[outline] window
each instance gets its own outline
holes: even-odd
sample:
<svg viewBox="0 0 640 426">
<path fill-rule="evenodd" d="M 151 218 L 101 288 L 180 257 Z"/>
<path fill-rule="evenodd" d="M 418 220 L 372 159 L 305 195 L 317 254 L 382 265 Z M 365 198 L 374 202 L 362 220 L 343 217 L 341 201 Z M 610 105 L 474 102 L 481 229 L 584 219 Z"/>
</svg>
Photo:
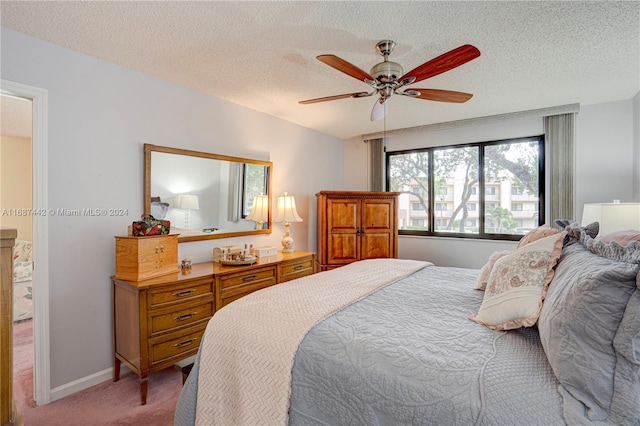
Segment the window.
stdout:
<svg viewBox="0 0 640 426">
<path fill-rule="evenodd" d="M 425 206 L 421 203 L 413 203 L 412 206 L 412 210 L 417 211 L 423 211 L 425 210 Z"/>
<path fill-rule="evenodd" d="M 424 227 L 424 219 L 413 219 L 412 221 L 412 225 L 415 227 Z"/>
<path fill-rule="evenodd" d="M 243 175 L 242 196 L 242 216 L 243 218 L 250 214 L 254 195 L 267 195 L 268 181 L 268 168 L 264 166 L 248 163 L 244 163 L 242 170 Z"/>
<path fill-rule="evenodd" d="M 523 233 L 523 229 L 532 229 L 544 223 L 544 209 L 542 195 L 544 191 L 544 143 L 543 136 L 483 142 L 454 146 L 426 148 L 404 151 L 387 152 L 386 189 L 400 192 L 400 224 L 411 224 L 411 226 L 399 226 L 399 234 L 404 235 L 443 235 L 459 237 L 518 240 Z M 417 225 L 412 216 L 418 210 L 413 206 L 417 203 L 422 206 L 419 218 L 424 220 L 423 225 Z M 501 206 L 511 206 L 510 210 Z"/>
</svg>

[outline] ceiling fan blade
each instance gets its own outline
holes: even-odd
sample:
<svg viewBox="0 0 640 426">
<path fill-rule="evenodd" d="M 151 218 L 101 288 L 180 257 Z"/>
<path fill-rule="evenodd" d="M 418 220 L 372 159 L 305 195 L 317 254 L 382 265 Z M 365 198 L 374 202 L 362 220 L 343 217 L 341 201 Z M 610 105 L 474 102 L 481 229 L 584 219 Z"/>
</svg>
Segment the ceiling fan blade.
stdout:
<svg viewBox="0 0 640 426">
<path fill-rule="evenodd" d="M 440 74 L 462 65 L 480 56 L 480 51 L 475 47 L 471 45 L 463 45 L 439 56 L 421 65 L 402 76 L 399 80 L 401 85 L 411 84 Z"/>
<path fill-rule="evenodd" d="M 427 89 L 413 88 L 404 92 L 397 92 L 414 98 L 416 98 L 441 102 L 464 103 L 473 97 L 473 94 L 462 92 L 434 89 Z"/>
<path fill-rule="evenodd" d="M 333 68 L 368 84 L 374 83 L 374 78 L 366 72 L 352 64 L 334 55 L 327 54 L 317 56 L 317 59 Z"/>
<path fill-rule="evenodd" d="M 371 121 L 377 121 L 385 117 L 388 111 L 390 98 L 387 98 L 383 103 L 380 97 L 375 103 L 371 113 Z"/>
<path fill-rule="evenodd" d="M 370 96 L 376 92 L 367 93 L 369 92 L 358 92 L 356 93 L 344 94 L 318 98 L 300 101 L 298 102 L 301 104 L 309 104 L 322 102 L 342 99 L 349 98 L 358 98 Z"/>
</svg>

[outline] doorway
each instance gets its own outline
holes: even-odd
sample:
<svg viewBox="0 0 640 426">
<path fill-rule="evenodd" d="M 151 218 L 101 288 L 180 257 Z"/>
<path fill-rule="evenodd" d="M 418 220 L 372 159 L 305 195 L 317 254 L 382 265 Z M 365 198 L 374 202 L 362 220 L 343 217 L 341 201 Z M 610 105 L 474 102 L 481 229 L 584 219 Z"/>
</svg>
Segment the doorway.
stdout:
<svg viewBox="0 0 640 426">
<path fill-rule="evenodd" d="M 47 208 L 48 189 L 47 182 L 47 122 L 48 94 L 46 90 L 5 80 L 0 80 L 0 92 L 2 103 L 2 127 L 3 131 L 10 126 L 5 127 L 5 104 L 26 106 L 26 114 L 30 114 L 31 137 L 30 158 L 25 159 L 30 165 L 30 207 L 23 207 L 29 211 L 8 210 L 6 216 L 1 216 L 3 226 L 17 227 L 10 219 L 7 223 L 4 219 L 14 216 L 28 216 L 31 226 L 31 256 L 32 268 L 31 285 L 32 295 L 33 377 L 33 399 L 38 406 L 50 403 L 50 388 L 49 297 L 48 227 Z M 28 233 L 19 233 L 18 238 L 27 240 Z M 18 209 L 24 206 L 6 206 Z M 1 195 L 4 201 L 5 196 L 3 190 Z M 13 176 L 7 181 L 14 182 Z M 10 115 L 11 110 L 8 106 L 7 111 Z M 31 212 L 43 212 L 35 215 Z M 18 229 L 24 229 L 22 223 Z"/>
</svg>

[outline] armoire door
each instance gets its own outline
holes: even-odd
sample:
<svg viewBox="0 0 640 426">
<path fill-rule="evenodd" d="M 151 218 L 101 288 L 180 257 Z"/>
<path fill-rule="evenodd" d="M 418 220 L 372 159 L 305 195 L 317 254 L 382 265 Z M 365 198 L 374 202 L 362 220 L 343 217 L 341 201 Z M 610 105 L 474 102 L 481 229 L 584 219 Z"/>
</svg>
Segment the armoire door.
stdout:
<svg viewBox="0 0 640 426">
<path fill-rule="evenodd" d="M 361 241 L 360 260 L 371 258 L 390 258 L 397 257 L 397 238 L 395 229 L 396 213 L 395 199 L 365 199 L 361 200 L 361 211 L 362 215 L 360 232 L 361 234 Z"/>
<path fill-rule="evenodd" d="M 328 265 L 340 265 L 347 264 L 360 259 L 360 222 L 361 218 L 360 207 L 360 200 L 356 199 L 337 199 L 328 198 L 327 203 L 327 261 Z"/>
</svg>

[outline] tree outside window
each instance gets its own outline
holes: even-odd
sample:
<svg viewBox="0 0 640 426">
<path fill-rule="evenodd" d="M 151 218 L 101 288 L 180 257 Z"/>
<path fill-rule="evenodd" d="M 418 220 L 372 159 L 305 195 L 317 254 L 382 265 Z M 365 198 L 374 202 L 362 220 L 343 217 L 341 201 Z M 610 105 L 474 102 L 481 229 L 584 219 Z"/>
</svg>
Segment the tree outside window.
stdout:
<svg viewBox="0 0 640 426">
<path fill-rule="evenodd" d="M 433 218 L 428 215 L 422 227 L 415 226 L 410 217 L 403 217 L 402 223 L 412 223 L 412 228 L 400 229 L 400 233 L 432 235 L 443 232 L 455 236 L 471 236 L 483 238 L 516 239 L 521 235 L 543 223 L 540 193 L 544 186 L 543 137 L 538 137 L 486 142 L 457 146 L 431 148 L 387 153 L 387 189 L 400 192 L 400 213 L 410 215 L 410 204 L 420 203 L 426 213 L 433 212 Z M 422 189 L 417 195 L 412 188 Z M 517 202 L 513 202 L 514 195 L 518 197 Z M 435 195 L 429 198 L 430 190 Z M 451 208 L 445 209 L 450 202 Z"/>
</svg>

